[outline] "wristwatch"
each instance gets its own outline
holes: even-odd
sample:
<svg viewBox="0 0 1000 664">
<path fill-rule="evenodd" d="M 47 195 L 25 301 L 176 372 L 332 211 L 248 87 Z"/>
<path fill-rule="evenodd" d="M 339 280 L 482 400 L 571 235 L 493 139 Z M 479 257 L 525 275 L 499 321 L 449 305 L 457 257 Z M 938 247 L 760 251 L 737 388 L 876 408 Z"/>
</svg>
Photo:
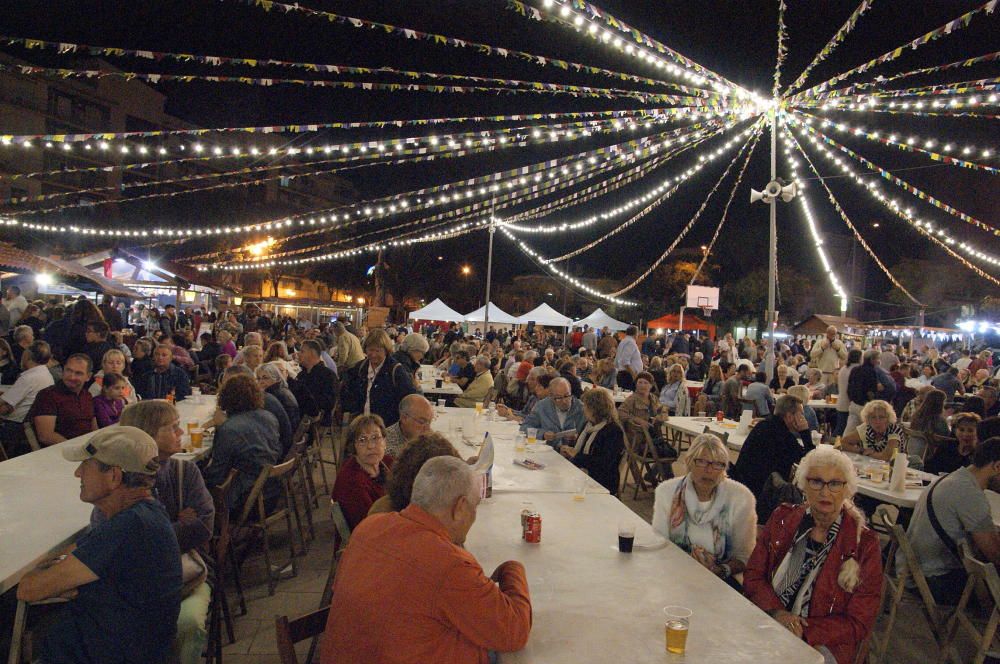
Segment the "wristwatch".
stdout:
<svg viewBox="0 0 1000 664">
<path fill-rule="evenodd" d="M 718 566 L 720 571 L 716 574 L 722 578 L 728 578 L 732 576 L 732 570 L 731 566 L 727 563 L 722 563 Z"/>
</svg>

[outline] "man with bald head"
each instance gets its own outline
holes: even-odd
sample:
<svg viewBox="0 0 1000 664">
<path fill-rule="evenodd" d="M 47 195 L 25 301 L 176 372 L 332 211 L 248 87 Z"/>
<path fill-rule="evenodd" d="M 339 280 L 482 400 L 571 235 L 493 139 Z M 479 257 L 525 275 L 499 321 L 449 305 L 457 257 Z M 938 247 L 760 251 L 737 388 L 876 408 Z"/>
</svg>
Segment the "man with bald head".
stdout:
<svg viewBox="0 0 1000 664">
<path fill-rule="evenodd" d="M 422 395 L 415 393 L 406 396 L 400 401 L 399 410 L 400 420 L 385 430 L 386 448 L 386 453 L 396 459 L 408 442 L 423 434 L 431 431 L 431 426 L 435 415 L 433 405 Z"/>
<path fill-rule="evenodd" d="M 842 340 L 837 338 L 837 328 L 831 325 L 826 330 L 825 337 L 814 343 L 810 352 L 810 356 L 822 373 L 823 382 L 828 385 L 835 381 L 838 368 L 846 365 L 847 355 L 847 349 Z"/>
<path fill-rule="evenodd" d="M 557 439 L 557 433 L 570 430 L 581 431 L 586 423 L 581 401 L 572 395 L 569 381 L 560 377 L 552 380 L 549 386 L 549 396 L 539 401 L 530 414 L 525 418 L 520 427 L 522 431 L 532 428 L 537 429 L 539 435 L 556 450 L 563 441 Z"/>
</svg>

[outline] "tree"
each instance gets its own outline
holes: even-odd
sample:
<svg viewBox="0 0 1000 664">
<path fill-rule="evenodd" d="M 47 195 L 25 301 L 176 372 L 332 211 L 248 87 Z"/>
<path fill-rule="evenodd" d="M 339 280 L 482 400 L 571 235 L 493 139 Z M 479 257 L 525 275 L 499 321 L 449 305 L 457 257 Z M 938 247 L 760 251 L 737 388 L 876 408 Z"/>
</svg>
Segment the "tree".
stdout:
<svg viewBox="0 0 1000 664">
<path fill-rule="evenodd" d="M 948 319 L 953 317 L 960 306 L 980 304 L 991 291 L 994 296 L 1000 295 L 1000 291 L 993 287 L 969 270 L 959 267 L 948 261 L 930 260 L 911 258 L 904 258 L 891 268 L 893 275 L 912 295 L 929 309 L 941 309 L 940 313 L 929 312 L 924 322 L 929 325 L 945 325 Z M 887 300 L 901 305 L 916 306 L 899 288 L 893 287 L 886 296 Z"/>
<path fill-rule="evenodd" d="M 756 320 L 758 330 L 763 330 L 764 316 L 768 299 L 768 273 L 765 267 L 748 273 L 734 283 L 721 288 L 720 297 L 720 306 L 729 319 Z M 789 322 L 801 320 L 817 310 L 817 293 L 810 278 L 789 266 L 780 266 L 778 276 L 780 299 L 776 306 L 779 312 L 779 322 Z"/>
</svg>

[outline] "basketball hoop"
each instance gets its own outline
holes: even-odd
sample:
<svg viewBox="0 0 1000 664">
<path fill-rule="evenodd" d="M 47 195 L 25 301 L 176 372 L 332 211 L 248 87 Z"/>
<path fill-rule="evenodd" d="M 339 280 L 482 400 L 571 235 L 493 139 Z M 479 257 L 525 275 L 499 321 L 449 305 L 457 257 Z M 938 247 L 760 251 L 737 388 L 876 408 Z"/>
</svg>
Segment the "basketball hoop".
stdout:
<svg viewBox="0 0 1000 664">
<path fill-rule="evenodd" d="M 712 314 L 713 308 L 711 307 L 702 307 L 701 310 L 704 318 L 710 318 Z"/>
</svg>

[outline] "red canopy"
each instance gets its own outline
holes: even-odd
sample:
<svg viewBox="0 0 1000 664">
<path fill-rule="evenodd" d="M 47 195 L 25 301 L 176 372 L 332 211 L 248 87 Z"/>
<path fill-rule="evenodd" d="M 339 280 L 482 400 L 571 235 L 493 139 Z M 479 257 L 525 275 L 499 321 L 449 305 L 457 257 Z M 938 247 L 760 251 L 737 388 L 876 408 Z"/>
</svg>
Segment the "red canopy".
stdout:
<svg viewBox="0 0 1000 664">
<path fill-rule="evenodd" d="M 716 333 L 716 325 L 706 321 L 694 315 L 685 314 L 683 321 L 683 330 L 699 330 L 707 332 L 710 336 L 715 337 Z M 680 329 L 679 314 L 666 314 L 654 320 L 649 321 L 646 325 L 646 329 Z"/>
</svg>

